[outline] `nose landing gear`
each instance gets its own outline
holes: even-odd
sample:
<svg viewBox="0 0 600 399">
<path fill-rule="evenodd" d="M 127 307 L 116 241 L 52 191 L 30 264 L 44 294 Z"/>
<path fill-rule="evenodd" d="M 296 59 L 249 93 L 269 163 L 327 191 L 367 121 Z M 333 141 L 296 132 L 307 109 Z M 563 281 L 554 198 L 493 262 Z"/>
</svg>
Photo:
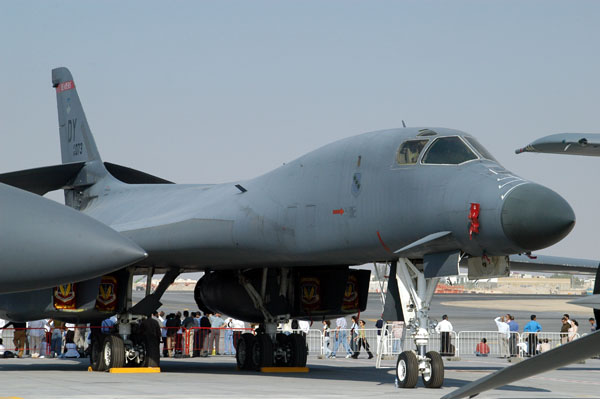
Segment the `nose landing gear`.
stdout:
<svg viewBox="0 0 600 399">
<path fill-rule="evenodd" d="M 426 350 L 429 343 L 429 306 L 438 282 L 440 278 L 425 278 L 424 273 L 414 266 L 411 261 L 405 258 L 400 258 L 397 265 L 397 275 L 396 275 L 404 318 L 407 322 L 407 327 L 404 331 L 404 339 L 415 340 L 416 351 L 408 350 L 399 354 L 396 366 L 396 375 L 399 388 L 415 388 L 420 374 L 426 388 L 439 388 L 443 385 L 444 377 L 444 365 L 440 353 Z"/>
</svg>

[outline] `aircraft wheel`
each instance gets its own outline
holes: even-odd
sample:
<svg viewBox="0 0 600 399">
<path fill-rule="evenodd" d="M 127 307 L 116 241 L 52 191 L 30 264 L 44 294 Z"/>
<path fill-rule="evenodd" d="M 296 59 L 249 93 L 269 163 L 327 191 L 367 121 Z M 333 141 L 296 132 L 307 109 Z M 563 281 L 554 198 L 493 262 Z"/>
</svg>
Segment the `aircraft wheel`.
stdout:
<svg viewBox="0 0 600 399">
<path fill-rule="evenodd" d="M 145 351 L 144 360 L 141 365 L 143 367 L 160 367 L 160 340 L 153 336 L 149 335 L 144 335 L 142 339 L 142 345 Z"/>
<path fill-rule="evenodd" d="M 403 351 L 398 357 L 396 369 L 396 374 L 398 381 L 398 386 L 402 388 L 413 388 L 416 386 L 418 378 L 418 362 L 415 353 L 411 351 Z"/>
<path fill-rule="evenodd" d="M 438 352 L 432 351 L 426 353 L 426 356 L 429 360 L 430 365 L 429 369 L 424 371 L 422 375 L 424 384 L 426 388 L 439 388 L 443 385 L 444 377 L 444 367 L 443 360 L 441 356 Z"/>
<path fill-rule="evenodd" d="M 297 334 L 292 334 L 288 335 L 282 334 L 277 334 L 277 341 L 280 351 L 283 355 L 281 358 L 277 359 L 277 365 L 285 367 L 303 367 L 306 365 L 307 355 L 306 342 L 304 336 Z"/>
<path fill-rule="evenodd" d="M 251 369 L 251 362 L 253 342 L 257 339 L 253 334 L 249 333 L 243 333 L 238 341 L 236 349 L 236 357 L 237 367 L 242 370 L 247 370 Z"/>
<path fill-rule="evenodd" d="M 103 362 L 106 368 L 105 370 L 108 370 L 112 368 L 120 368 L 124 366 L 125 362 L 125 352 L 123 340 L 120 336 L 116 335 L 110 335 L 105 337 L 101 354 Z"/>
<path fill-rule="evenodd" d="M 252 369 L 256 370 L 260 370 L 261 367 L 269 367 L 273 365 L 273 344 L 269 336 L 265 334 L 258 334 L 255 338 L 252 346 L 251 361 L 251 365 Z"/>
<path fill-rule="evenodd" d="M 155 319 L 148 318 L 141 322 L 140 341 L 141 345 L 144 349 L 144 358 L 141 367 L 160 367 L 160 340 L 161 342 L 160 327 Z"/>
<path fill-rule="evenodd" d="M 93 371 L 106 371 L 106 365 L 103 358 L 102 353 L 102 342 L 96 338 L 92 338 L 91 346 L 90 351 L 90 364 Z"/>
<path fill-rule="evenodd" d="M 300 334 L 291 334 L 290 337 L 292 337 L 293 343 L 295 350 L 296 355 L 295 360 L 293 366 L 296 367 L 305 367 L 307 360 L 307 354 L 308 350 L 306 344 L 306 340 L 304 336 Z"/>
</svg>

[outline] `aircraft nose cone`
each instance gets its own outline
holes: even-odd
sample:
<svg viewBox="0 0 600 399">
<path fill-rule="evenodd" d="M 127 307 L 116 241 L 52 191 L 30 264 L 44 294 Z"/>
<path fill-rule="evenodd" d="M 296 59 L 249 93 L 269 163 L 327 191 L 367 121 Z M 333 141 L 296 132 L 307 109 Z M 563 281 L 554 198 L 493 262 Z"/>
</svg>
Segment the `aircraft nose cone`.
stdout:
<svg viewBox="0 0 600 399">
<path fill-rule="evenodd" d="M 0 256 L 0 268 L 2 275 L 0 282 L 0 292 L 5 293 L 39 289 L 93 278 L 114 271 L 143 259 L 147 256 L 144 250 L 133 242 L 109 227 L 77 211 L 44 198 L 0 184 Z"/>
<path fill-rule="evenodd" d="M 571 207 L 560 195 L 549 189 L 537 184 L 523 184 L 510 192 L 505 200 L 502 208 L 501 221 L 504 232 L 508 238 L 522 249 L 530 251 L 545 248 L 561 240 L 573 229 L 575 222 L 575 215 Z"/>
</svg>

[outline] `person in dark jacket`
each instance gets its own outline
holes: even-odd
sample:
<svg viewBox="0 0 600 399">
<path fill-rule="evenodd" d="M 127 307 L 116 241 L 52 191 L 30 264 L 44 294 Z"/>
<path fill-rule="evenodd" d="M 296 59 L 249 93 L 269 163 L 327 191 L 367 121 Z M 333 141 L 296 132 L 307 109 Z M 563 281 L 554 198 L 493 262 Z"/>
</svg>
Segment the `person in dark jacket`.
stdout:
<svg viewBox="0 0 600 399">
<path fill-rule="evenodd" d="M 177 332 L 180 327 L 180 321 L 175 314 L 172 313 L 167 316 L 166 326 L 167 328 L 167 348 L 169 357 L 173 357 L 174 349 L 177 337 Z"/>
</svg>

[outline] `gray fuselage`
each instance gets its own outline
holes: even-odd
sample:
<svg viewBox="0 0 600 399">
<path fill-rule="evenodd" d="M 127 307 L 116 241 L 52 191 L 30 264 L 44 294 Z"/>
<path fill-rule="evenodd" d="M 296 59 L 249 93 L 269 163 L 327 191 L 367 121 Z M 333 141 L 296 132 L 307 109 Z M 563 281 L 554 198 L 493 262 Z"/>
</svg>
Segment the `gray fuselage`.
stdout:
<svg viewBox="0 0 600 399">
<path fill-rule="evenodd" d="M 431 141 L 444 136 L 466 136 L 463 132 L 435 127 L 436 136 L 418 137 L 419 128 L 403 128 L 368 133 L 335 142 L 307 154 L 264 175 L 250 180 L 216 185 L 126 185 L 109 176 L 92 187 L 88 195 L 93 199 L 83 211 L 127 236 L 147 251 L 150 257 L 143 262 L 153 266 L 178 266 L 193 269 L 251 266 L 291 266 L 329 264 L 358 264 L 397 258 L 393 251 L 430 234 L 442 231 L 452 231 L 452 238 L 445 249 L 458 248 L 474 256 L 518 253 L 526 250 L 506 237 L 502 224 L 502 208 L 505 200 L 516 187 L 533 184 L 516 176 L 492 160 L 479 158 L 457 165 L 422 164 L 423 151 L 417 164 L 400 166 L 396 161 L 397 150 L 404 141 L 414 137 Z M 480 204 L 480 233 L 469 238 L 469 209 L 471 202 Z M 246 192 L 237 188 L 240 184 Z"/>
</svg>

